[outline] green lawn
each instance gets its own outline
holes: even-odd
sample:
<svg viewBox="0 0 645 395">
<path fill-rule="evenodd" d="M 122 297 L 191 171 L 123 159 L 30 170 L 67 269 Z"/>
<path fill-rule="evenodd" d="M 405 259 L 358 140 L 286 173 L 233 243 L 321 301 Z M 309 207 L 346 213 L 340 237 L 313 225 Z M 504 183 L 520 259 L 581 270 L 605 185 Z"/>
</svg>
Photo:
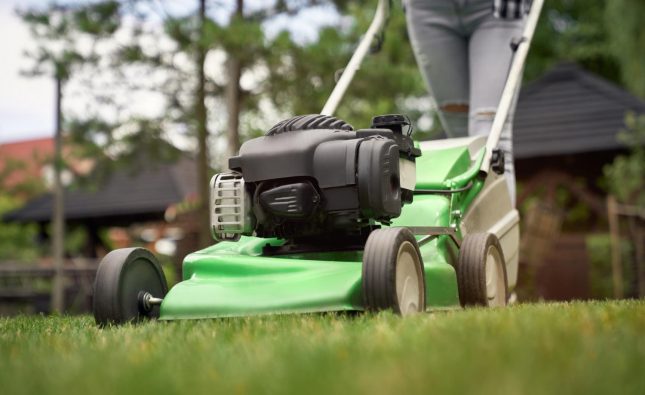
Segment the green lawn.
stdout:
<svg viewBox="0 0 645 395">
<path fill-rule="evenodd" d="M 24 317 L 0 319 L 0 394 L 141 394 L 290 393 L 445 394 L 645 394 L 645 302 L 623 302 L 521 305 L 506 309 L 441 312 L 402 319 L 390 314 L 349 316 L 329 315 L 291 315 L 167 323 L 153 322 L 144 325 L 97 329 L 90 317 Z"/>
</svg>

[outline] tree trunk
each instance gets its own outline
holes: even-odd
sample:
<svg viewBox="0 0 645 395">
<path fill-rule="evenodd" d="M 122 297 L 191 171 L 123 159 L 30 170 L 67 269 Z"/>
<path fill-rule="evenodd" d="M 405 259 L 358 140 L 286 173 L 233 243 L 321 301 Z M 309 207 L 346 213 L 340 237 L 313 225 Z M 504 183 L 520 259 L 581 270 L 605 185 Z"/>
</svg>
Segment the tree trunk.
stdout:
<svg viewBox="0 0 645 395">
<path fill-rule="evenodd" d="M 227 127 L 227 157 L 235 156 L 240 148 L 239 127 L 239 121 L 241 106 L 240 97 L 241 99 L 239 81 L 241 77 L 241 65 L 239 61 L 231 55 L 229 55 L 228 64 L 228 82 L 226 95 L 227 99 L 228 118 Z"/>
<path fill-rule="evenodd" d="M 209 196 L 209 176 L 210 171 L 208 149 L 207 112 L 205 102 L 205 72 L 204 68 L 206 56 L 206 49 L 201 39 L 197 45 L 196 56 L 196 67 L 198 71 L 198 82 L 196 96 L 196 105 L 195 110 L 197 126 L 198 148 L 197 164 L 198 188 L 201 203 L 199 209 L 199 243 L 202 248 L 211 244 L 210 229 Z M 203 37 L 203 33 L 206 17 L 206 0 L 199 0 L 200 7 L 199 10 L 200 38 Z"/>
<path fill-rule="evenodd" d="M 63 203 L 64 195 L 61 174 L 63 165 L 62 152 L 62 81 L 60 77 L 56 77 L 56 125 L 55 138 L 54 163 L 54 184 L 53 233 L 52 242 L 53 262 L 55 271 L 52 288 L 51 305 L 52 312 L 62 313 L 64 309 L 64 234 L 65 230 L 64 221 L 64 207 Z"/>
<path fill-rule="evenodd" d="M 237 155 L 240 146 L 239 127 L 239 121 L 241 106 L 241 98 L 240 81 L 242 70 L 242 63 L 237 59 L 233 53 L 229 53 L 228 56 L 227 66 L 228 82 L 226 89 L 227 110 L 228 114 L 227 129 L 227 157 Z M 237 0 L 237 5 L 233 17 L 241 18 L 243 16 L 244 0 Z"/>
</svg>

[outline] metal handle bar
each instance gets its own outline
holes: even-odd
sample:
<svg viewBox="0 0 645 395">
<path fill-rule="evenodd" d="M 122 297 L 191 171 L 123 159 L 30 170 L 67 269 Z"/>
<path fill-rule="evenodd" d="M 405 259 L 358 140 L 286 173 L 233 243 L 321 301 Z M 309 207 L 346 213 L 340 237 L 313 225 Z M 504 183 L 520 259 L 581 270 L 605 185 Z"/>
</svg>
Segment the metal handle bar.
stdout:
<svg viewBox="0 0 645 395">
<path fill-rule="evenodd" d="M 512 104 L 515 92 L 520 80 L 524 65 L 537 24 L 544 0 L 534 0 L 528 15 L 523 35 L 516 48 L 507 79 L 486 144 L 486 148 L 485 155 L 480 168 L 482 172 L 488 173 L 490 169 L 493 150 L 497 147 L 503 128 Z"/>
<path fill-rule="evenodd" d="M 357 48 L 324 106 L 321 112 L 322 115 L 327 115 L 331 116 L 336 110 L 355 74 L 368 52 L 373 41 L 378 38 L 379 34 L 385 26 L 390 12 L 390 0 L 379 0 L 374 18 L 365 35 L 362 39 Z"/>
</svg>

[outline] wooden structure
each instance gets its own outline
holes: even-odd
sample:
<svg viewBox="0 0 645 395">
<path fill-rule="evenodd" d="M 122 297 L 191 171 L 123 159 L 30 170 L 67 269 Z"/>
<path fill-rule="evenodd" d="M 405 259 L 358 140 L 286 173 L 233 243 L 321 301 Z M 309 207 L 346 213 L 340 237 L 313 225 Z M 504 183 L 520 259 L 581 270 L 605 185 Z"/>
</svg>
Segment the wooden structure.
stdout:
<svg viewBox="0 0 645 395">
<path fill-rule="evenodd" d="M 514 127 L 514 151 L 518 184 L 518 207 L 523 208 L 521 267 L 520 276 L 529 275 L 535 283 L 536 298 L 562 300 L 589 298 L 589 275 L 590 259 L 586 246 L 586 236 L 592 233 L 606 233 L 608 228 L 605 192 L 597 186 L 605 165 L 612 162 L 615 157 L 626 150 L 616 137 L 624 127 L 625 112 L 645 113 L 645 103 L 619 87 L 572 64 L 564 64 L 556 67 L 539 79 L 525 86 L 521 91 Z"/>
<path fill-rule="evenodd" d="M 33 265 L 26 265 L 22 263 L 4 262 L 0 267 L 0 315 L 19 313 L 51 313 L 51 285 L 55 272 L 53 266 Z M 66 305 L 65 311 L 81 313 L 91 310 L 91 294 L 93 281 L 98 264 L 96 260 L 75 259 L 71 261 L 64 268 L 64 290 Z"/>
<path fill-rule="evenodd" d="M 611 238 L 613 289 L 615 298 L 621 298 L 625 296 L 624 287 L 625 283 L 623 273 L 625 268 L 622 262 L 621 245 L 622 233 L 626 233 L 627 238 L 629 239 L 634 247 L 634 263 L 631 274 L 634 282 L 632 289 L 636 290 L 634 296 L 641 298 L 645 298 L 645 208 L 626 205 L 618 203 L 613 196 L 607 196 L 607 213 Z M 627 232 L 621 232 L 621 221 L 626 224 Z"/>
<path fill-rule="evenodd" d="M 91 185 L 85 188 L 68 189 L 65 194 L 64 205 L 65 218 L 67 226 L 83 226 L 87 231 L 89 238 L 86 256 L 96 257 L 96 251 L 102 245 L 97 230 L 108 227 L 126 227 L 134 223 L 155 222 L 164 221 L 166 212 L 170 206 L 188 199 L 194 199 L 197 194 L 194 160 L 183 158 L 175 163 L 165 164 L 151 164 L 141 169 L 116 171 L 103 182 L 98 185 Z M 53 199 L 51 194 L 44 194 L 27 202 L 23 207 L 5 214 L 2 219 L 9 222 L 37 222 L 43 227 L 50 222 L 53 208 Z"/>
</svg>

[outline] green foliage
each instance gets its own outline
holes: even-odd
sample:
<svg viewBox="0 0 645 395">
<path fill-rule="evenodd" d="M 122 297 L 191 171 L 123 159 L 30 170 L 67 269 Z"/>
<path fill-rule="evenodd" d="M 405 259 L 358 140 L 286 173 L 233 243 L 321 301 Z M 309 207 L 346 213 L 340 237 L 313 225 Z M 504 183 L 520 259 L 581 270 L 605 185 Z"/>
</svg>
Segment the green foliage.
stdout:
<svg viewBox="0 0 645 395">
<path fill-rule="evenodd" d="M 183 56 L 192 59 L 198 47 L 224 56 L 223 67 L 227 58 L 233 55 L 242 63 L 244 77 L 269 72 L 268 78 L 246 78 L 256 82 L 243 88 L 241 103 L 241 137 L 245 139 L 261 134 L 273 121 L 260 104 L 267 100 L 280 118 L 319 111 L 335 84 L 334 75 L 345 66 L 353 50 L 372 18 L 377 1 L 373 0 L 365 4 L 343 1 L 280 1 L 262 7 L 247 7 L 243 17 L 233 16 L 228 20 L 208 18 L 202 28 L 198 22 L 196 11 L 197 2 L 180 12 L 170 12 L 164 1 L 158 3 L 161 11 L 148 1 L 99 1 L 92 7 L 75 12 L 75 19 L 57 25 L 56 34 L 61 35 L 73 28 L 104 37 L 114 32 L 126 14 L 134 23 L 131 40 L 118 45 L 110 57 L 116 62 L 110 66 L 118 69 L 139 66 L 149 67 L 149 74 L 162 69 L 166 74 L 152 90 L 165 94 L 167 107 L 163 119 L 156 120 L 164 129 L 193 138 L 195 123 L 195 65 L 176 61 Z M 533 79 L 562 60 L 577 62 L 587 69 L 614 81 L 636 86 L 638 77 L 645 74 L 633 68 L 645 64 L 638 59 L 642 51 L 627 49 L 638 48 L 640 41 L 630 39 L 642 35 L 641 25 L 615 23 L 617 15 L 627 15 L 629 20 L 639 20 L 641 6 L 634 0 L 607 2 L 599 0 L 547 1 L 526 67 L 525 79 Z M 408 40 L 404 14 L 395 1 L 382 52 L 369 57 L 357 75 L 338 112 L 338 116 L 357 126 L 366 126 L 373 115 L 380 113 L 401 112 L 409 114 L 416 125 L 424 117 L 423 127 L 434 123 L 425 92 Z M 301 43 L 285 32 L 272 39 L 266 37 L 262 24 L 278 16 L 295 16 L 299 10 L 313 4 L 333 4 L 346 16 L 343 22 L 323 29 L 313 42 Z M 213 115 L 224 112 L 225 103 L 224 90 L 228 82 L 224 72 L 217 76 L 207 75 L 206 93 L 210 111 L 209 128 L 215 137 L 225 132 L 224 117 Z M 149 21 L 162 17 L 163 33 L 174 45 L 151 45 L 149 38 L 160 35 Z M 52 25 L 53 16 L 42 13 L 30 15 L 25 19 L 35 24 Z M 100 140 L 104 146 L 118 143 L 108 132 Z M 160 136 L 160 140 L 148 139 L 147 143 L 164 145 L 169 136 Z M 421 130 L 417 137 L 426 138 L 434 135 L 435 130 Z M 104 29 L 96 30 L 97 21 L 103 21 Z M 84 142 L 91 144 L 98 139 L 89 136 Z M 128 81 L 135 89 L 142 81 Z M 139 132 L 154 134 L 143 127 Z M 118 125 L 112 125 L 111 131 L 118 129 Z M 89 118 L 79 122 L 91 122 Z M 214 3 L 206 2 L 212 8 Z"/>
<path fill-rule="evenodd" d="M 34 317 L 0 318 L 0 381 L 7 394 L 133 394 L 142 393 L 177 394 L 333 394 L 495 394 L 643 394 L 645 390 L 642 368 L 645 363 L 645 343 L 642 338 L 645 325 L 645 303 L 641 301 L 522 305 L 505 309 L 474 309 L 423 314 L 402 319 L 391 314 L 350 316 L 329 314 L 321 315 L 286 315 L 163 323 L 152 322 L 141 325 L 98 329 L 90 317 Z"/>
<path fill-rule="evenodd" d="M 38 224 L 32 223 L 23 224 L 19 223 L 10 223 L 0 222 L 0 261 L 10 261 L 23 262 L 32 264 L 44 254 L 48 253 L 49 245 L 44 245 L 38 242 L 40 237 Z M 64 242 L 64 249 L 65 253 L 71 256 L 78 256 L 83 254 L 87 239 L 87 235 L 86 230 L 82 227 L 71 227 L 66 230 L 66 236 Z M 0 217 L 11 210 L 19 208 L 23 200 L 0 193 Z M 45 231 L 51 235 L 51 225 Z"/>
<path fill-rule="evenodd" d="M 172 288 L 178 281 L 177 269 L 172 259 L 172 257 L 168 256 L 158 253 L 154 254 L 158 259 L 161 266 L 169 288 Z"/>
<path fill-rule="evenodd" d="M 613 163 L 604 167 L 604 172 L 605 180 L 610 192 L 615 195 L 620 202 L 628 204 L 633 204 L 643 208 L 645 207 L 645 115 L 637 115 L 633 113 L 628 113 L 625 119 L 626 129 L 619 134 L 619 139 L 630 148 L 630 154 L 617 156 Z"/>
<path fill-rule="evenodd" d="M 586 241 L 587 247 L 587 251 L 590 261 L 590 278 L 591 296 L 595 299 L 607 299 L 613 297 L 613 286 L 611 248 L 611 240 L 609 234 L 594 234 L 587 237 Z M 627 240 L 622 240 L 620 247 L 623 266 L 623 280 L 624 284 L 630 284 L 632 280 L 632 274 L 628 267 L 633 258 L 632 254 L 633 250 L 630 244 Z"/>
<path fill-rule="evenodd" d="M 316 41 L 304 44 L 296 43 L 286 32 L 272 42 L 274 50 L 267 62 L 271 72 L 269 94 L 273 102 L 286 116 L 320 112 L 335 84 L 334 77 L 347 64 L 357 44 L 369 25 L 374 13 L 376 2 L 372 1 L 369 5 L 350 3 L 346 8 L 353 21 L 347 29 L 333 26 L 322 29 Z M 396 7 L 392 11 L 381 51 L 367 57 L 354 79 L 337 111 L 337 116 L 351 123 L 356 127 L 368 127 L 372 116 L 387 113 L 407 113 L 415 123 L 422 116 L 428 112 L 429 108 L 418 109 L 408 105 L 408 101 L 425 97 L 426 92 L 408 41 L 405 17 L 400 8 Z"/>
<path fill-rule="evenodd" d="M 120 6 L 119 1 L 102 1 L 95 3 L 90 3 L 76 9 L 73 15 L 73 19 L 77 29 L 81 32 L 96 36 L 108 36 L 114 34 L 120 26 L 120 20 L 119 16 Z"/>
<path fill-rule="evenodd" d="M 599 75 L 624 87 L 636 95 L 645 99 L 645 29 L 642 22 L 645 18 L 645 3 L 641 0 L 560 0 L 558 1 L 546 1 L 531 48 L 525 70 L 525 80 L 535 79 L 555 64 L 565 61 L 575 62 L 587 70 Z"/>
<path fill-rule="evenodd" d="M 74 118 L 66 122 L 69 141 L 74 149 L 73 153 L 76 157 L 91 158 L 95 161 L 95 165 L 91 173 L 78 177 L 75 181 L 76 186 L 87 188 L 95 188 L 117 169 L 125 169 L 134 173 L 146 167 L 160 163 L 172 163 L 180 157 L 181 151 L 165 139 L 167 132 L 164 127 L 164 120 L 148 118 L 134 118 L 122 123 L 113 123 L 97 118 L 78 119 Z M 121 133 L 117 139 L 115 132 Z"/>
<path fill-rule="evenodd" d="M 45 74 L 62 81 L 68 80 L 71 76 L 74 68 L 97 61 L 97 56 L 94 52 L 94 45 L 88 50 L 83 50 L 82 40 L 88 39 L 95 44 L 98 40 L 111 36 L 116 30 L 119 25 L 119 4 L 114 1 L 103 1 L 103 2 L 80 5 L 76 4 L 51 3 L 45 7 L 36 7 L 18 12 L 29 27 L 32 35 L 36 42 L 36 48 L 27 52 L 27 57 L 31 59 L 33 64 L 25 74 L 35 76 Z"/>
<path fill-rule="evenodd" d="M 38 235 L 38 226 L 35 224 L 19 224 L 0 222 L 0 261 L 22 261 L 31 263 L 40 256 L 40 251 L 36 242 Z M 4 214 L 20 206 L 20 200 L 4 193 L 0 193 L 0 217 Z"/>
<path fill-rule="evenodd" d="M 0 260 L 33 262 L 41 253 L 36 241 L 38 237 L 38 226 L 34 224 L 27 224 L 5 223 L 0 220 Z M 4 186 L 0 193 L 0 218 L 6 213 L 20 207 L 26 199 L 38 195 L 44 191 L 44 186 L 42 180 L 38 178 L 34 179 L 27 178 L 16 184 L 9 184 L 8 180 L 16 172 L 21 172 L 26 168 L 26 164 L 22 161 L 10 158 L 3 158 L 3 167 L 0 173 L 0 185 Z M 39 162 L 45 159 L 34 157 L 33 160 Z"/>
<path fill-rule="evenodd" d="M 525 80 L 531 80 L 537 78 L 547 70 L 560 62 L 567 61 L 577 63 L 587 70 L 600 75 L 615 82 L 620 83 L 620 64 L 611 53 L 610 48 L 612 44 L 608 37 L 604 16 L 604 12 L 606 1 L 600 0 L 562 0 L 560 1 L 546 1 L 542 13 L 531 47 L 525 70 Z"/>
<path fill-rule="evenodd" d="M 85 228 L 81 226 L 76 226 L 72 227 L 68 227 L 66 228 L 64 244 L 64 250 L 66 255 L 75 256 L 79 256 L 85 254 L 83 250 L 87 243 L 88 236 Z M 52 233 L 50 228 L 49 232 Z"/>
<path fill-rule="evenodd" d="M 605 16 L 605 23 L 611 43 L 609 50 L 619 61 L 621 65 L 621 79 L 624 86 L 629 90 L 640 97 L 645 99 L 645 29 L 642 24 L 645 19 L 645 2 L 641 0 L 613 0 L 605 2 L 606 11 Z"/>
<path fill-rule="evenodd" d="M 213 48 L 222 48 L 227 54 L 232 54 L 243 63 L 250 66 L 266 53 L 264 33 L 260 23 L 237 16 L 231 19 L 227 27 L 214 30 L 215 34 L 211 36 L 204 36 L 204 41 L 209 44 Z"/>
</svg>

